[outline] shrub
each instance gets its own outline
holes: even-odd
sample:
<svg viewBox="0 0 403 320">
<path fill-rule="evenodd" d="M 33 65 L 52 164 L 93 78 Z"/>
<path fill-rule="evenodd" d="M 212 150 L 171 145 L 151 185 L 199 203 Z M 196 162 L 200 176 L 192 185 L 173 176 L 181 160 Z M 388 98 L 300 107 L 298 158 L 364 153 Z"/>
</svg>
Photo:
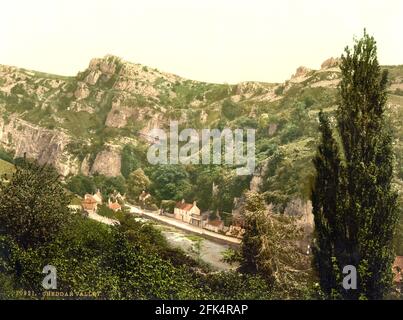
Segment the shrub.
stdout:
<svg viewBox="0 0 403 320">
<path fill-rule="evenodd" d="M 222 113 L 226 118 L 230 120 L 234 120 L 235 118 L 240 116 L 242 112 L 242 110 L 241 106 L 229 99 L 225 99 L 222 105 Z"/>
</svg>

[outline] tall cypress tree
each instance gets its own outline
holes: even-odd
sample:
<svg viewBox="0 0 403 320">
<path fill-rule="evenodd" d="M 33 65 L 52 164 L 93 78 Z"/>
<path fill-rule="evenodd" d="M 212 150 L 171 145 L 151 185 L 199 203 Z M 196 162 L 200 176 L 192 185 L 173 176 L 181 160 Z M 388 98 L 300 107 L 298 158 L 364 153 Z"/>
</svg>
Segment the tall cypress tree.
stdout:
<svg viewBox="0 0 403 320">
<path fill-rule="evenodd" d="M 382 72 L 377 59 L 376 41 L 364 31 L 364 36 L 355 43 L 353 50 L 346 48 L 340 66 L 342 77 L 339 87 L 340 102 L 336 115 L 336 126 L 332 127 L 330 121 L 324 114 L 320 113 L 320 130 L 322 138 L 314 162 L 317 173 L 315 184 L 312 191 L 313 210 L 315 221 L 316 246 L 314 248 L 314 262 L 319 274 L 322 289 L 329 297 L 351 299 L 381 299 L 390 287 L 392 276 L 391 267 L 394 257 L 392 241 L 398 217 L 396 195 L 391 186 L 393 172 L 392 134 L 385 119 L 387 72 Z M 342 285 L 343 269 L 347 265 L 356 266 L 358 285 L 357 289 L 344 289 Z"/>
</svg>

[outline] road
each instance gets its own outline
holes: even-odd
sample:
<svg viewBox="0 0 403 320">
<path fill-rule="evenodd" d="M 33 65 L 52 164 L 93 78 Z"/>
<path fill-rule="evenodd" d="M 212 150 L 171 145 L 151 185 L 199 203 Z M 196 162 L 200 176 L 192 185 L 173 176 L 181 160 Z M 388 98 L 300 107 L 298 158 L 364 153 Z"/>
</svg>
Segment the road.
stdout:
<svg viewBox="0 0 403 320">
<path fill-rule="evenodd" d="M 88 216 L 88 218 L 92 219 L 99 222 L 109 225 L 118 225 L 120 224 L 118 220 L 113 219 L 109 218 L 99 215 L 96 213 L 89 213 Z"/>
</svg>

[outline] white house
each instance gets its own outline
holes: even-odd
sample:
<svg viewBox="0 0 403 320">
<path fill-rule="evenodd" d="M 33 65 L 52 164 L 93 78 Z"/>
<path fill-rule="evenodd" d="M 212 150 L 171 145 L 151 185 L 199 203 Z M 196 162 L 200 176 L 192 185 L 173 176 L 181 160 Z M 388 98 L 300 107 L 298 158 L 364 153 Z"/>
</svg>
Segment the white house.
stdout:
<svg viewBox="0 0 403 320">
<path fill-rule="evenodd" d="M 201 227 L 202 223 L 202 217 L 199 209 L 196 204 L 196 201 L 193 202 L 193 204 L 186 203 L 184 199 L 180 202 L 176 203 L 174 210 L 174 218 L 188 223 L 191 224 Z"/>
</svg>

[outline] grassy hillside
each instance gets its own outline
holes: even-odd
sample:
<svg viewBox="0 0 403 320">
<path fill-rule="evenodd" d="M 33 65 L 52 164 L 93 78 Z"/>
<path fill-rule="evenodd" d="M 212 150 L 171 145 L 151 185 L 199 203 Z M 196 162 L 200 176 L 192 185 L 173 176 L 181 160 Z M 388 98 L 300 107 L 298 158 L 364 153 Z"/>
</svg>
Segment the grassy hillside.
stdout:
<svg viewBox="0 0 403 320">
<path fill-rule="evenodd" d="M 66 133 L 72 139 L 66 150 L 82 162 L 86 157 L 90 168 L 97 155 L 108 146 L 113 146 L 120 150 L 122 172 L 126 178 L 130 172 L 140 167 L 151 176 L 155 170 L 145 159 L 147 142 L 144 138 L 152 127 L 168 127 L 170 120 L 178 120 L 181 128 L 256 128 L 256 153 L 258 165 L 254 180 L 267 199 L 280 212 L 296 199 L 309 199 L 310 185 L 314 173 L 311 160 L 315 152 L 318 138 L 317 127 L 317 114 L 321 110 L 331 113 L 337 108 L 337 86 L 341 73 L 336 65 L 328 65 L 319 70 L 300 68 L 290 80 L 280 84 L 253 82 L 234 84 L 213 84 L 190 80 L 141 65 L 127 62 L 111 55 L 101 59 L 93 59 L 87 69 L 73 77 L 63 77 L 0 65 L 0 108 L 3 123 L 7 124 L 14 115 L 37 126 Z M 174 197 L 186 196 L 188 200 L 199 200 L 203 209 L 214 209 L 219 205 L 222 211 L 230 212 L 233 206 L 233 198 L 241 195 L 243 190 L 248 187 L 252 177 L 241 180 L 234 176 L 232 167 L 216 169 L 188 166 L 184 166 L 185 181 L 181 192 L 176 192 Z M 396 174 L 396 187 L 403 191 L 403 94 L 403 66 L 386 66 L 390 74 L 388 115 L 395 134 Z M 13 146 L 13 134 L 7 140 L 3 137 L 2 146 L 12 152 Z M 213 200 L 212 183 L 219 187 L 218 198 Z"/>
<path fill-rule="evenodd" d="M 4 174 L 8 175 L 12 173 L 14 169 L 14 165 L 8 162 L 1 159 L 0 160 L 0 176 L 3 176 Z"/>
</svg>

